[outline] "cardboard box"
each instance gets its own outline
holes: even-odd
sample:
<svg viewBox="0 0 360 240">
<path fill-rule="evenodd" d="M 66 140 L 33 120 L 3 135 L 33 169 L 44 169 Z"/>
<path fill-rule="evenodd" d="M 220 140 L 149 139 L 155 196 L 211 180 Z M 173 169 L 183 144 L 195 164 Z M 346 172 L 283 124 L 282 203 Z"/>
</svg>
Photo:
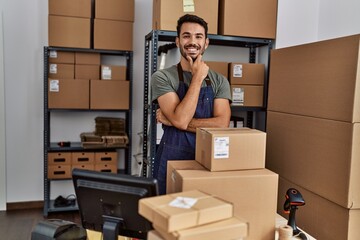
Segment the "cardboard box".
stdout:
<svg viewBox="0 0 360 240">
<path fill-rule="evenodd" d="M 95 163 L 95 171 L 105 172 L 116 173 L 117 173 L 118 167 L 117 169 L 117 165 L 113 164 L 108 164 L 100 163 L 102 164 L 97 163 L 96 165 Z"/>
<path fill-rule="evenodd" d="M 48 155 L 48 165 L 56 165 L 63 164 L 61 165 L 67 164 L 71 164 L 71 152 L 49 152 Z"/>
<path fill-rule="evenodd" d="M 139 199 L 139 214 L 146 218 L 155 226 L 155 225 L 164 232 L 172 232 L 178 230 L 185 229 L 230 218 L 233 216 L 233 208 L 232 204 L 224 201 L 216 197 L 197 190 L 193 190 L 172 194 Z"/>
<path fill-rule="evenodd" d="M 93 152 L 72 152 L 72 155 L 71 162 L 73 165 L 76 164 L 94 164 L 95 160 L 95 153 Z"/>
<path fill-rule="evenodd" d="M 104 80 L 126 80 L 126 66 L 105 65 L 101 65 L 101 79 Z"/>
<path fill-rule="evenodd" d="M 91 80 L 90 109 L 129 109 L 129 90 L 130 92 L 129 85 L 129 81 L 119 81 L 107 80 L 109 81 L 101 80 Z"/>
<path fill-rule="evenodd" d="M 72 64 L 68 64 L 50 63 L 49 66 L 48 78 L 67 79 L 74 79 L 75 73 L 75 66 Z"/>
<path fill-rule="evenodd" d="M 360 35 L 345 37 L 312 43 L 286 48 L 271 51 L 271 61 L 268 104 L 268 110 L 309 116 L 349 122 L 360 122 L 360 62 L 359 47 Z"/>
<path fill-rule="evenodd" d="M 223 75 L 224 76 L 228 79 L 228 62 L 221 62 L 209 61 L 205 61 L 205 62 L 209 67 L 212 70 Z"/>
<path fill-rule="evenodd" d="M 49 85 L 48 94 L 48 108 L 73 109 L 89 109 L 89 80 L 75 79 L 49 79 L 48 87 Z"/>
<path fill-rule="evenodd" d="M 48 57 L 49 63 L 59 63 L 72 64 L 72 66 L 75 62 L 75 54 L 74 52 L 51 50 L 49 52 L 49 59 Z"/>
<path fill-rule="evenodd" d="M 221 239 L 222 240 L 228 240 L 241 239 L 247 236 L 248 230 L 248 226 L 246 222 L 235 217 L 227 219 L 187 229 L 175 231 L 175 232 L 168 233 L 159 228 L 155 225 L 154 227 L 158 233 L 162 236 L 167 240 L 187 240 L 196 239 L 217 240 Z"/>
<path fill-rule="evenodd" d="M 229 63 L 229 80 L 232 85 L 262 85 L 264 84 L 265 74 L 265 65 L 263 64 L 247 63 Z"/>
<path fill-rule="evenodd" d="M 133 51 L 133 23 L 131 22 L 110 20 L 94 19 L 94 49 L 116 50 Z"/>
<path fill-rule="evenodd" d="M 98 19 L 103 19 L 116 20 L 134 22 L 134 4 L 135 6 L 134 0 L 120 0 L 122 1 L 116 0 L 95 0 L 95 18 Z"/>
<path fill-rule="evenodd" d="M 256 107 L 263 107 L 264 105 L 263 100 L 264 90 L 263 86 L 247 85 L 231 85 L 232 106 L 233 105 L 243 106 Z"/>
<path fill-rule="evenodd" d="M 275 225 L 277 201 L 278 175 L 268 169 L 250 170 L 233 171 L 211 172 L 204 168 L 201 170 L 194 170 L 192 165 L 190 170 L 188 162 L 193 162 L 191 165 L 198 164 L 197 168 L 200 168 L 200 164 L 195 161 L 168 161 L 168 167 L 167 172 L 171 177 L 167 178 L 168 193 L 171 193 L 196 189 L 215 195 L 229 202 L 233 203 L 234 209 L 234 216 L 246 219 L 249 224 L 249 233 L 246 239 L 255 240 L 273 240 L 275 235 Z"/>
<path fill-rule="evenodd" d="M 71 167 L 72 170 L 76 168 L 79 169 L 94 170 L 95 170 L 95 165 L 90 163 L 91 164 L 72 164 Z"/>
<path fill-rule="evenodd" d="M 96 80 L 100 78 L 100 65 L 90 65 L 80 64 L 76 64 L 75 67 L 75 78 L 78 79 L 94 79 Z"/>
<path fill-rule="evenodd" d="M 196 147 L 195 160 L 197 161 L 211 171 L 241 170 L 246 169 L 257 169 L 266 167 L 265 166 L 266 133 L 255 129 L 243 128 L 236 129 L 232 128 L 197 128 L 196 133 Z"/>
<path fill-rule="evenodd" d="M 118 156 L 117 152 L 95 152 L 95 163 L 99 163 L 105 164 L 103 163 L 110 164 L 117 164 Z"/>
<path fill-rule="evenodd" d="M 269 0 L 265 1 L 261 0 L 220 0 L 219 7 L 219 35 L 230 35 L 248 37 L 276 39 L 277 14 L 277 0 Z M 235 23 L 241 23 L 239 24 L 233 24 Z"/>
<path fill-rule="evenodd" d="M 202 17 L 208 24 L 208 34 L 217 34 L 218 30 L 218 8 L 219 0 L 201 0 L 191 1 L 175 0 L 171 1 L 165 0 L 153 0 L 153 30 L 165 30 L 176 31 L 177 21 L 180 17 L 186 14 L 193 14 Z"/>
<path fill-rule="evenodd" d="M 300 207 L 299 208 L 296 213 L 296 224 L 302 229 L 317 239 L 322 239 L 337 240 L 339 239 L 356 240 L 360 237 L 360 228 L 358 227 L 360 224 L 360 209 L 347 209 L 325 198 L 324 198 L 313 192 L 303 188 L 298 185 L 280 177 L 279 182 L 279 189 L 278 212 L 285 217 L 288 218 L 283 211 L 283 205 L 285 201 L 285 193 L 290 188 L 296 188 L 302 195 L 305 201 L 305 205 Z"/>
<path fill-rule="evenodd" d="M 353 123 L 323 119 L 297 115 L 267 111 L 267 140 L 266 167 L 276 172 L 281 176 L 321 196 L 346 208 L 360 208 L 360 167 L 359 163 L 360 155 L 360 123 Z"/>
<path fill-rule="evenodd" d="M 69 17 L 57 16 L 51 16 L 50 14 L 48 21 L 48 40 L 49 46 L 59 47 L 82 48 L 90 48 L 90 19 L 88 18 Z"/>
<path fill-rule="evenodd" d="M 49 165 L 48 168 L 48 179 L 68 179 L 72 177 L 71 172 L 71 165 L 69 164 L 63 165 Z"/>
<path fill-rule="evenodd" d="M 95 65 L 100 65 L 101 63 L 101 55 L 100 53 L 84 52 L 75 52 L 75 63 L 78 64 Z"/>
<path fill-rule="evenodd" d="M 49 15 L 67 16 L 74 17 L 91 18 L 91 0 L 75 0 L 77 1 L 69 0 L 49 0 L 48 5 L 49 3 Z"/>
</svg>

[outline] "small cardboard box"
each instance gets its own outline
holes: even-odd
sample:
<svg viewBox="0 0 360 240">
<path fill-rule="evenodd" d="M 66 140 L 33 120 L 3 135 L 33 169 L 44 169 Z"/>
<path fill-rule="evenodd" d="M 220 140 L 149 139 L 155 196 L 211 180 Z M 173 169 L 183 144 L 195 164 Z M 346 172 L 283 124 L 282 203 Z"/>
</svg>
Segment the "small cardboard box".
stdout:
<svg viewBox="0 0 360 240">
<path fill-rule="evenodd" d="M 75 53 L 70 51 L 64 51 L 50 50 L 49 53 L 49 63 L 59 63 L 72 64 L 72 66 L 75 62 Z"/>
<path fill-rule="evenodd" d="M 265 74 L 265 65 L 263 64 L 247 63 L 229 63 L 229 80 L 232 85 L 262 85 L 264 84 Z"/>
<path fill-rule="evenodd" d="M 67 179 L 71 178 L 71 165 L 69 164 L 63 165 L 49 165 L 48 168 L 48 179 Z"/>
<path fill-rule="evenodd" d="M 154 229 L 162 236 L 167 240 L 187 240 L 196 239 L 217 240 L 221 239 L 222 240 L 227 240 L 242 239 L 246 237 L 248 232 L 248 226 L 246 221 L 234 217 L 227 219 L 187 229 L 175 231 L 170 233 L 164 231 L 160 228 L 154 224 Z"/>
<path fill-rule="evenodd" d="M 76 64 L 75 67 L 75 78 L 78 79 L 99 79 L 100 75 L 100 65 L 90 65 L 80 64 Z"/>
<path fill-rule="evenodd" d="M 273 240 L 275 235 L 275 225 L 277 201 L 278 179 L 278 175 L 267 169 L 211 172 L 204 168 L 200 169 L 201 165 L 194 160 L 190 161 L 180 160 L 182 161 L 168 161 L 167 168 L 167 173 L 171 175 L 167 179 L 167 194 L 178 192 L 188 191 L 196 189 L 219 197 L 224 200 L 232 203 L 234 207 L 234 216 L 245 219 L 249 224 L 249 232 L 247 240 L 258 240 L 260 239 Z M 189 166 L 190 162 L 197 167 Z"/>
<path fill-rule="evenodd" d="M 75 168 L 79 169 L 94 170 L 95 170 L 95 165 L 93 164 L 72 164 L 71 167 L 71 169 L 75 169 Z"/>
<path fill-rule="evenodd" d="M 79 64 L 94 65 L 100 65 L 101 61 L 101 54 L 99 53 L 81 52 L 75 52 L 75 64 Z"/>
<path fill-rule="evenodd" d="M 117 164 L 118 155 L 117 152 L 95 152 L 95 163 L 98 164 Z"/>
<path fill-rule="evenodd" d="M 91 80 L 90 107 L 92 109 L 129 109 L 129 81 L 124 81 L 102 80 Z"/>
<path fill-rule="evenodd" d="M 75 73 L 75 68 L 74 64 L 53 63 L 50 63 L 49 66 L 48 76 L 49 78 L 64 79 L 74 79 Z"/>
<path fill-rule="evenodd" d="M 74 164 L 90 164 L 90 163 L 94 164 L 95 154 L 94 152 L 72 152 L 72 158 L 71 163 Z"/>
<path fill-rule="evenodd" d="M 105 65 L 101 65 L 101 79 L 104 80 L 126 80 L 126 66 Z"/>
<path fill-rule="evenodd" d="M 205 61 L 205 62 L 209 67 L 212 70 L 223 75 L 224 76 L 228 79 L 228 62 L 221 62 L 209 61 Z"/>
<path fill-rule="evenodd" d="M 106 172 L 117 173 L 117 169 L 118 169 L 117 165 L 113 164 L 106 164 L 102 163 L 98 163 L 96 164 L 95 165 L 95 171 Z"/>
<path fill-rule="evenodd" d="M 91 18 L 91 0 L 75 0 L 77 1 L 71 0 L 49 0 L 48 5 L 49 3 L 49 15 L 67 16 L 74 17 Z"/>
<path fill-rule="evenodd" d="M 48 100 L 48 108 L 81 109 L 89 109 L 89 80 L 77 79 L 49 79 Z"/>
<path fill-rule="evenodd" d="M 203 18 L 208 24 L 208 34 L 217 34 L 218 30 L 218 8 L 219 0 L 201 0 L 191 1 L 175 0 L 171 1 L 165 0 L 153 0 L 153 30 L 165 30 L 176 31 L 177 21 L 180 17 L 186 14 L 194 14 Z"/>
<path fill-rule="evenodd" d="M 96 0 L 95 3 L 95 18 L 98 19 L 103 19 L 116 20 L 134 22 L 134 9 L 135 1 L 133 0 Z"/>
<path fill-rule="evenodd" d="M 264 103 L 263 104 L 264 87 L 262 86 L 250 85 L 231 85 L 232 106 L 233 105 L 243 106 L 254 107 L 263 107 Z"/>
<path fill-rule="evenodd" d="M 224 201 L 218 198 L 197 190 L 193 190 L 184 192 L 141 199 L 139 202 L 139 214 L 147 219 L 159 228 L 166 232 L 171 232 L 217 221 L 229 218 L 233 216 L 233 209 L 232 204 Z"/>
<path fill-rule="evenodd" d="M 68 17 L 60 16 L 54 16 L 50 15 L 48 21 L 48 38 L 49 46 L 59 47 L 82 48 L 90 48 L 90 26 L 91 26 L 89 18 Z"/>
<path fill-rule="evenodd" d="M 71 164 L 71 152 L 49 152 L 48 155 L 48 164 L 51 165 L 67 164 Z"/>
<path fill-rule="evenodd" d="M 133 51 L 133 23 L 131 22 L 110 20 L 96 19 L 94 21 L 94 49 L 116 50 Z"/>
<path fill-rule="evenodd" d="M 196 135 L 196 147 L 195 160 L 211 171 L 241 170 L 246 169 L 254 169 L 265 168 L 266 133 L 255 129 L 243 128 L 197 128 Z"/>
</svg>

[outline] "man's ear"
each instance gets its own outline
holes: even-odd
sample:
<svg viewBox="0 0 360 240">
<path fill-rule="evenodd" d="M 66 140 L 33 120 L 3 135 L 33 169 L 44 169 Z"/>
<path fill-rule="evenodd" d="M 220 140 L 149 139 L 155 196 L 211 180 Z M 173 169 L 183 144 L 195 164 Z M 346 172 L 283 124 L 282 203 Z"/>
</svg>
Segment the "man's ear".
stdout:
<svg viewBox="0 0 360 240">
<path fill-rule="evenodd" d="M 209 45 L 209 38 L 206 38 L 205 43 L 205 50 Z"/>
<path fill-rule="evenodd" d="M 175 42 L 177 47 L 179 47 L 179 37 L 176 37 Z"/>
</svg>

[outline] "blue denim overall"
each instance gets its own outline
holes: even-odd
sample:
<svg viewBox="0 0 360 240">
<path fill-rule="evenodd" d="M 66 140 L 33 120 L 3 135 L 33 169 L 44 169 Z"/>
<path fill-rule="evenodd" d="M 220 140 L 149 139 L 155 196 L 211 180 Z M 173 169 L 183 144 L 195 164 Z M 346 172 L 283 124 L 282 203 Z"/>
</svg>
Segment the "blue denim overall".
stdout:
<svg viewBox="0 0 360 240">
<path fill-rule="evenodd" d="M 164 132 L 155 157 L 154 170 L 154 176 L 158 181 L 160 194 L 166 194 L 166 185 L 167 163 L 168 160 L 195 160 L 195 152 L 196 134 L 191 132 L 180 130 L 172 126 L 167 126 L 163 125 Z M 208 76 L 205 80 L 207 86 L 201 88 L 194 118 L 208 118 L 213 117 L 213 111 L 214 93 Z M 179 79 L 179 86 L 177 92 L 180 102 L 183 99 L 189 87 L 184 83 L 183 71 L 180 62 L 177 66 Z"/>
</svg>

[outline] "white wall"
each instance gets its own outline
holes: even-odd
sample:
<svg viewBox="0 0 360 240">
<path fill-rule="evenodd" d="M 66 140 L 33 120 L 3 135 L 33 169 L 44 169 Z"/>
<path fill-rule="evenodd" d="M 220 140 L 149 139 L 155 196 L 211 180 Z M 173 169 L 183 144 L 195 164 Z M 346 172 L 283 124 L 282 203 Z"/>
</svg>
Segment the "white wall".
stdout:
<svg viewBox="0 0 360 240">
<path fill-rule="evenodd" d="M 6 145 L 6 176 L 7 202 L 35 201 L 43 199 L 43 46 L 47 46 L 47 0 L 3 0 L 3 6 L 5 83 Z M 352 33 L 359 33 L 360 14 L 356 14 L 354 10 L 359 9 L 359 0 L 345 0 L 341 1 L 331 0 L 279 0 L 277 36 L 276 47 L 284 47 Z M 134 54 L 133 125 L 133 155 L 142 151 L 137 133 L 142 131 L 143 95 L 144 45 L 144 36 L 151 30 L 152 6 L 152 0 L 135 0 Z M 134 172 L 137 172 L 138 166 L 135 162 L 133 166 Z M 328 26 L 329 22 L 337 27 Z M 211 50 L 216 54 L 216 50 Z"/>
</svg>

